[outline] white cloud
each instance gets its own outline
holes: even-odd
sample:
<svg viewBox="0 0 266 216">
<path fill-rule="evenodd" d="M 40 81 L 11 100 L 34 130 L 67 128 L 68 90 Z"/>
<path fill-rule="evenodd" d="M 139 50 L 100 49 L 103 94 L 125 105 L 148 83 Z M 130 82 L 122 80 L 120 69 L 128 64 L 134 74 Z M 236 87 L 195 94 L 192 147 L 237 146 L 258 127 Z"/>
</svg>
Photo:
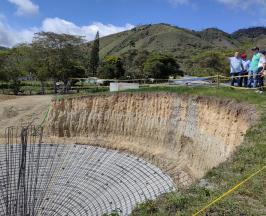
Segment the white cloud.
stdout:
<svg viewBox="0 0 266 216">
<path fill-rule="evenodd" d="M 249 14 L 256 15 L 257 18 L 252 21 L 254 22 L 251 22 L 251 25 L 258 26 L 265 26 L 266 22 L 265 16 L 266 6 L 266 0 L 215 0 L 229 7 L 230 8 L 244 11 Z"/>
<path fill-rule="evenodd" d="M 252 22 L 252 25 L 261 26 L 266 26 L 265 11 L 266 13 L 266 0 L 209 0 L 223 5 L 230 9 L 242 11 L 244 11 L 250 15 L 255 15 L 257 16 L 257 20 Z M 193 9 L 198 9 L 203 6 L 199 4 L 198 0 L 167 0 L 168 2 L 174 6 L 185 5 L 190 7 Z"/>
<path fill-rule="evenodd" d="M 5 46 L 10 47 L 20 43 L 31 42 L 33 38 L 34 33 L 42 31 L 48 31 L 58 33 L 63 33 L 77 35 L 85 36 L 86 40 L 93 40 L 97 31 L 99 31 L 101 36 L 105 36 L 127 30 L 132 29 L 134 26 L 130 24 L 126 24 L 125 26 L 117 26 L 110 24 L 105 25 L 105 24 L 98 22 L 93 23 L 90 25 L 83 26 L 79 26 L 71 22 L 58 18 L 46 18 L 43 22 L 41 27 L 36 27 L 25 29 L 19 30 L 13 29 L 15 28 L 10 27 L 4 19 L 0 20 L 0 46 Z"/>
<path fill-rule="evenodd" d="M 49 31 L 57 33 L 62 33 L 85 36 L 87 40 L 92 40 L 95 36 L 96 32 L 99 31 L 101 36 L 105 36 L 111 34 L 112 34 L 133 28 L 134 26 L 130 24 L 126 24 L 125 26 L 115 26 L 111 24 L 106 25 L 102 23 L 98 22 L 92 23 L 91 25 L 83 26 L 78 26 L 75 24 L 71 22 L 58 18 L 48 18 L 43 21 L 42 30 L 45 31 Z"/>
<path fill-rule="evenodd" d="M 17 7 L 16 15 L 17 14 L 19 16 L 29 16 L 38 14 L 39 10 L 39 6 L 35 4 L 30 0 L 7 0 L 11 3 L 16 5 Z"/>
<path fill-rule="evenodd" d="M 266 8 L 266 0 L 215 0 L 215 1 L 223 4 L 229 7 L 233 8 L 237 8 L 245 10 L 248 9 L 253 6 L 259 7 Z M 176 6 L 177 5 L 193 5 L 197 4 L 197 1 L 195 0 L 168 0 L 171 4 Z M 212 1 L 214 0 L 209 0 Z"/>
<path fill-rule="evenodd" d="M 17 31 L 9 26 L 5 21 L 1 20 L 0 21 L 0 45 L 3 46 L 10 47 L 19 43 L 26 42 L 30 42 L 32 39 L 35 31 L 39 31 L 38 30 L 37 28 L 32 28 L 26 29 L 19 31 Z"/>
<path fill-rule="evenodd" d="M 190 0 L 169 0 L 169 1 L 171 4 L 176 6 L 177 5 L 183 5 L 191 3 L 190 2 Z"/>
<path fill-rule="evenodd" d="M 215 0 L 226 5 L 232 8 L 239 8 L 245 10 L 249 9 L 251 7 L 256 6 L 258 10 L 262 9 L 259 7 L 266 8 L 266 0 Z"/>
<path fill-rule="evenodd" d="M 199 9 L 198 4 L 199 2 L 195 0 L 168 0 L 168 4 L 169 3 L 174 7 L 183 6 L 187 6 L 194 10 L 198 10 Z"/>
</svg>

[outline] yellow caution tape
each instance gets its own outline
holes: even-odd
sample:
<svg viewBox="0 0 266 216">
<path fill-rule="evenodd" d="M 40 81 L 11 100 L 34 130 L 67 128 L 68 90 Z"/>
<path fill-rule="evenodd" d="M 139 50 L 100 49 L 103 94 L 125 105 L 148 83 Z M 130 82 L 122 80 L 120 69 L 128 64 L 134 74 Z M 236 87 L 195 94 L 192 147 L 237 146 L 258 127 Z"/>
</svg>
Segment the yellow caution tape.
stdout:
<svg viewBox="0 0 266 216">
<path fill-rule="evenodd" d="M 202 213 L 208 209 L 208 208 L 216 203 L 225 197 L 232 193 L 245 183 L 255 176 L 262 172 L 262 171 L 266 169 L 266 166 L 263 167 L 259 170 L 255 172 L 248 177 L 244 180 L 239 183 L 235 186 L 223 194 L 212 201 L 200 210 L 197 212 L 192 215 L 195 216 L 196 216 Z"/>
<path fill-rule="evenodd" d="M 115 79 L 100 79 L 98 80 L 107 81 L 111 81 L 122 82 L 143 81 L 181 81 L 190 80 L 194 78 L 200 78 L 204 79 L 217 78 L 217 74 L 216 76 L 212 76 L 198 77 L 190 77 L 186 79 L 185 78 L 181 79 L 155 79 L 151 78 L 145 79 L 127 79 L 123 80 Z M 70 78 L 70 80 L 87 80 L 90 78 Z"/>
<path fill-rule="evenodd" d="M 232 79 L 232 77 L 234 78 L 238 78 L 251 77 L 250 75 L 245 75 L 237 76 L 228 77 L 220 75 L 220 77 L 225 78 Z"/>
</svg>

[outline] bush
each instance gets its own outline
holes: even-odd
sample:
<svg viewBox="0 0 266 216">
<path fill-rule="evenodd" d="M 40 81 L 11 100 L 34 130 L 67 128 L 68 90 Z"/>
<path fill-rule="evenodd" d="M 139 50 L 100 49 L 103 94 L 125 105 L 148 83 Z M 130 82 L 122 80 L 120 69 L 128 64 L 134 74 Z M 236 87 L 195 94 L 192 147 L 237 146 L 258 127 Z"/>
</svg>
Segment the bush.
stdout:
<svg viewBox="0 0 266 216">
<path fill-rule="evenodd" d="M 199 76 L 204 76 L 217 75 L 218 73 L 222 75 L 227 75 L 228 77 L 229 71 L 229 64 L 228 57 L 232 56 L 234 52 L 229 50 L 225 51 L 210 51 L 200 52 L 185 63 L 190 66 L 187 74 Z"/>
<path fill-rule="evenodd" d="M 148 58 L 144 65 L 144 73 L 147 78 L 163 79 L 167 79 L 172 75 L 174 76 L 179 75 L 183 76 L 183 72 L 180 70 L 180 66 L 177 63 L 174 58 L 168 55 L 163 54 L 159 53 L 152 53 Z"/>
<path fill-rule="evenodd" d="M 123 66 L 121 58 L 116 56 L 106 56 L 103 61 L 98 70 L 98 74 L 97 72 L 99 78 L 108 79 L 118 79 L 124 76 L 125 72 Z"/>
</svg>

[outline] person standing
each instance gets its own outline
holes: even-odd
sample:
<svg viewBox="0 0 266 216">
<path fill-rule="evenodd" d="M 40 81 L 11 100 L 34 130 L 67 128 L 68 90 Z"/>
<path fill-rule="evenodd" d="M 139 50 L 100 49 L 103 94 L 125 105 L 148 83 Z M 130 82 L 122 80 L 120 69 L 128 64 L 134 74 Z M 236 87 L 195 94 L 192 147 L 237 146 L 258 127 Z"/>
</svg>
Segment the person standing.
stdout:
<svg viewBox="0 0 266 216">
<path fill-rule="evenodd" d="M 260 52 L 261 54 L 258 66 L 258 81 L 259 91 L 261 94 L 263 89 L 264 83 L 264 74 L 265 76 L 264 72 L 266 69 L 266 51 L 264 50 L 263 50 Z"/>
<path fill-rule="evenodd" d="M 258 78 L 257 74 L 258 76 L 258 67 L 261 55 L 259 52 L 259 48 L 257 47 L 255 47 L 251 49 L 253 55 L 252 60 L 250 64 L 249 72 L 248 87 L 251 88 L 251 87 L 256 88 L 257 86 Z"/>
<path fill-rule="evenodd" d="M 239 52 L 236 52 L 234 56 L 235 57 L 231 57 L 229 58 L 230 64 L 230 70 L 231 82 L 231 86 L 234 86 L 236 81 L 238 84 L 239 82 L 239 78 L 237 78 L 243 70 L 242 59 L 241 60 Z"/>
<path fill-rule="evenodd" d="M 239 74 L 244 77 L 240 77 L 239 80 L 239 86 L 242 87 L 243 83 L 244 80 L 244 87 L 247 87 L 248 81 L 248 72 L 250 65 L 251 61 L 248 59 L 247 58 L 247 54 L 245 53 L 244 52 L 241 56 L 243 68 L 243 71 Z"/>
</svg>

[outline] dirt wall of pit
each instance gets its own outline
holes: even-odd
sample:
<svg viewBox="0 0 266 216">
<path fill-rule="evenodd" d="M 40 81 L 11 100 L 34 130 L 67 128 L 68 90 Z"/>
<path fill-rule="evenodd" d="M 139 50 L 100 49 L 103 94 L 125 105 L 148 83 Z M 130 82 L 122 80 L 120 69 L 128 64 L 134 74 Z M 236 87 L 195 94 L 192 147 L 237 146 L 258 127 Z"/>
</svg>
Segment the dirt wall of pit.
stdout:
<svg viewBox="0 0 266 216">
<path fill-rule="evenodd" d="M 206 172 L 212 168 L 227 160 L 230 156 L 243 141 L 245 133 L 254 121 L 254 114 L 256 111 L 252 107 L 234 102 L 205 97 L 180 96 L 176 94 L 158 93 L 120 93 L 116 94 L 95 95 L 73 98 L 67 98 L 53 101 L 46 127 L 49 136 L 54 137 L 65 137 L 68 142 L 75 142 L 85 144 L 96 145 L 128 152 L 139 156 L 146 159 L 155 164 L 172 177 L 175 181 L 181 185 L 188 185 L 194 180 L 203 177 Z"/>
</svg>

